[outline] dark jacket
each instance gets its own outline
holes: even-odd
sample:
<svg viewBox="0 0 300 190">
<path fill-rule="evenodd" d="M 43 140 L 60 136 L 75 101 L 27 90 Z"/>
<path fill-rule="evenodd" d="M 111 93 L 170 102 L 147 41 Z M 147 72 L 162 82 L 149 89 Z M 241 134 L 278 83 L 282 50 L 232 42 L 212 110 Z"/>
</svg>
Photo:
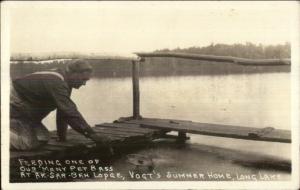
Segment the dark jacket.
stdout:
<svg viewBox="0 0 300 190">
<path fill-rule="evenodd" d="M 12 84 L 14 89 L 18 95 L 20 101 L 10 101 L 10 109 L 11 118 L 18 118 L 27 120 L 33 123 L 39 123 L 52 111 L 56 109 L 63 117 L 70 126 L 75 130 L 87 136 L 94 131 L 92 130 L 80 113 L 77 108 L 74 102 L 70 99 L 71 91 L 72 90 L 68 85 L 66 81 L 66 77 L 63 70 L 55 70 L 48 72 L 39 72 L 27 75 L 21 78 L 16 79 L 12 81 Z"/>
</svg>

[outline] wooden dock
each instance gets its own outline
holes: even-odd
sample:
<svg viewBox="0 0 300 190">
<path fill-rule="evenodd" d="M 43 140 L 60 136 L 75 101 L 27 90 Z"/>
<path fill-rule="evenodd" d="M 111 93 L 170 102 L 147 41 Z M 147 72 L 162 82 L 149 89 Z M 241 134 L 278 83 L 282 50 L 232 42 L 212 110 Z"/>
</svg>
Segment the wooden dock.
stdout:
<svg viewBox="0 0 300 190">
<path fill-rule="evenodd" d="M 100 134 L 109 136 L 112 140 L 112 145 L 115 152 L 114 157 L 128 153 L 133 150 L 147 147 L 154 139 L 163 138 L 174 138 L 183 143 L 187 138 L 185 133 L 190 133 L 206 135 L 262 141 L 285 142 L 283 143 L 291 142 L 290 132 L 283 130 L 269 129 L 264 133 L 260 133 L 256 128 L 219 125 L 213 124 L 197 123 L 189 121 L 162 119 L 149 119 L 151 118 L 135 119 L 121 118 L 113 123 L 105 123 L 96 125 L 93 129 Z M 11 182 L 22 182 L 18 175 L 19 159 L 35 160 L 39 159 L 44 160 L 50 159 L 52 160 L 57 159 L 61 160 L 68 159 L 89 159 L 98 158 L 109 163 L 112 163 L 114 159 L 113 157 L 107 157 L 108 153 L 104 148 L 97 145 L 91 140 L 86 138 L 80 134 L 69 128 L 66 142 L 58 142 L 55 130 L 51 134 L 51 138 L 47 145 L 39 149 L 30 151 L 11 151 L 10 154 Z M 285 170 L 290 170 L 290 163 L 284 161 L 282 165 Z M 273 165 L 271 166 L 275 166 L 282 162 L 282 161 L 271 158 Z M 166 134 L 171 131 L 178 131 L 178 136 L 171 136 Z M 254 163 L 269 163 L 264 159 L 255 160 Z M 251 159 L 248 158 L 246 163 L 251 163 Z"/>
<path fill-rule="evenodd" d="M 122 119 L 122 118 L 112 123 L 105 123 L 96 125 L 93 129 L 98 133 L 109 136 L 112 140 L 113 145 L 118 151 L 118 148 L 130 148 L 130 146 L 147 144 L 147 142 L 150 142 L 155 139 L 163 137 L 168 137 L 167 132 L 174 131 L 185 134 L 186 133 L 200 134 L 204 135 L 224 137 L 260 141 L 267 141 L 287 143 L 291 143 L 291 133 L 287 130 L 280 130 L 271 128 L 267 128 L 267 130 L 248 127 L 240 127 L 236 126 L 201 123 L 197 123 L 189 121 L 162 119 L 154 119 L 146 118 L 137 120 L 135 119 Z M 40 149 L 32 151 L 11 151 L 10 159 L 15 159 L 23 157 L 33 158 L 43 156 L 47 157 L 50 156 L 58 156 L 63 157 L 66 153 L 75 155 L 79 152 L 73 150 L 84 150 L 83 153 L 92 150 L 94 151 L 97 146 L 92 140 L 88 139 L 71 129 L 68 129 L 68 140 L 65 142 L 58 142 L 55 130 L 51 134 L 51 138 L 47 145 Z"/>
</svg>

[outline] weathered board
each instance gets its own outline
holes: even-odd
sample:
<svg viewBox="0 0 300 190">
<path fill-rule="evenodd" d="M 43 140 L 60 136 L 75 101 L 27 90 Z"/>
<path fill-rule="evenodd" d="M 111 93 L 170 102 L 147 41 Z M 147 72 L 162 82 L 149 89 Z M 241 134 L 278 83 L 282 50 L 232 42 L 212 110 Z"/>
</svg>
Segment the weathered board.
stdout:
<svg viewBox="0 0 300 190">
<path fill-rule="evenodd" d="M 291 132 L 287 130 L 275 129 L 271 127 L 263 128 L 246 127 L 227 125 L 216 124 L 204 123 L 199 123 L 187 121 L 170 120 L 148 119 L 143 119 L 139 120 L 129 120 L 125 123 L 138 124 L 142 127 L 146 128 L 166 130 L 197 134 L 223 137 L 243 139 L 249 140 L 264 141 L 278 142 L 287 143 L 291 143 Z"/>
</svg>

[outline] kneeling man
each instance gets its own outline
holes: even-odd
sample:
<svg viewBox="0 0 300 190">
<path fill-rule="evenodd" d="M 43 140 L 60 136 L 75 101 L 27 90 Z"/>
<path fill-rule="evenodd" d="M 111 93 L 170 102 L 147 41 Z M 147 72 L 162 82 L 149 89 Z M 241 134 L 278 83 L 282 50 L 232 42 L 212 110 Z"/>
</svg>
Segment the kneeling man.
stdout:
<svg viewBox="0 0 300 190">
<path fill-rule="evenodd" d="M 76 131 L 102 145 L 109 146 L 110 140 L 108 137 L 102 135 L 96 134 L 83 117 L 78 110 L 77 107 L 70 97 L 73 88 L 78 89 L 90 79 L 92 71 L 91 65 L 87 62 L 83 60 L 75 60 L 68 64 L 67 64 L 65 69 L 57 69 L 41 72 L 36 72 L 17 79 L 13 80 L 11 86 L 10 115 L 10 148 L 16 150 L 30 150 L 35 149 L 47 143 L 49 139 L 49 132 L 45 126 L 41 122 L 50 112 L 56 109 L 57 111 L 57 129 L 58 139 L 65 142 L 67 127 L 69 125 Z"/>
</svg>

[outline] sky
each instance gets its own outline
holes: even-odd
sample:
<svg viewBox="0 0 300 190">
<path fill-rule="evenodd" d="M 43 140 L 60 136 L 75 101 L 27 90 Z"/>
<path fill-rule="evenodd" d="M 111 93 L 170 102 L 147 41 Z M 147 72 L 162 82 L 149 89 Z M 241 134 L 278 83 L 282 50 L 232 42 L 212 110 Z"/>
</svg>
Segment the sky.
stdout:
<svg viewBox="0 0 300 190">
<path fill-rule="evenodd" d="M 258 1 L 252 2 L 241 1 L 237 2 L 200 2 L 195 1 L 187 2 L 182 1 L 168 2 L 143 2 L 139 1 L 133 2 L 97 2 L 93 1 L 87 2 L 78 1 L 74 2 L 7 2 L 4 7 L 8 9 L 9 21 L 10 47 L 11 53 L 67 52 L 101 53 L 106 52 L 128 53 L 133 52 L 144 52 L 167 48 L 170 49 L 197 46 L 206 46 L 212 43 L 224 43 L 229 44 L 251 42 L 257 44 L 282 44 L 290 41 L 291 33 L 296 27 L 291 23 L 299 9 L 299 4 L 295 2 L 262 2 Z"/>
</svg>

